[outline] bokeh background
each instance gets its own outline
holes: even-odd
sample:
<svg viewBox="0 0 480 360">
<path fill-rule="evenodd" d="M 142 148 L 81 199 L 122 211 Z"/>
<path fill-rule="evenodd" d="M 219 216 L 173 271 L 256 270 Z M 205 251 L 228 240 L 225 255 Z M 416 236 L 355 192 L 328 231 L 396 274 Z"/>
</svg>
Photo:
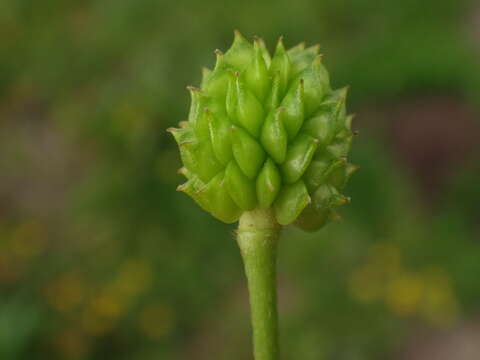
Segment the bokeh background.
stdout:
<svg viewBox="0 0 480 360">
<path fill-rule="evenodd" d="M 351 85 L 349 111 L 356 113 L 354 128 L 360 132 L 355 141 L 351 160 L 362 167 L 346 189 L 353 202 L 342 209 L 343 220 L 311 235 L 288 227 L 280 245 L 278 269 L 283 359 L 314 360 L 408 359 L 471 360 L 480 358 L 480 4 L 473 0 L 332 0 L 220 1 L 106 0 L 102 1 L 26 0 L 1 0 L 0 5 L 0 358 L 12 360 L 205 359 L 251 360 L 247 297 L 240 256 L 232 235 L 234 227 L 216 221 L 175 188 L 182 180 L 175 171 L 181 165 L 173 139 L 164 131 L 187 116 L 189 98 L 184 86 L 199 84 L 201 66 L 214 66 L 214 48 L 228 49 L 236 27 L 247 37 L 262 35 L 272 49 L 277 38 L 283 34 L 287 45 L 320 43 L 335 87 Z"/>
</svg>

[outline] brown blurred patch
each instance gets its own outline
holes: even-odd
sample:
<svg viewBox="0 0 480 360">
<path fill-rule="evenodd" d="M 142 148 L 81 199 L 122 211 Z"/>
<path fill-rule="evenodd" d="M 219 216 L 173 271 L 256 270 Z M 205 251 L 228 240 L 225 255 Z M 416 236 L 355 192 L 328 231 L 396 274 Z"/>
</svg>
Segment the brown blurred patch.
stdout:
<svg viewBox="0 0 480 360">
<path fill-rule="evenodd" d="M 29 216 L 45 218 L 49 216 L 58 217 L 63 213 L 65 205 L 65 199 L 72 184 L 78 182 L 84 168 L 79 160 L 82 153 L 77 144 L 69 142 L 59 124 L 50 119 L 51 105 L 33 94 L 38 90 L 27 86 L 19 85 L 13 89 L 9 97 L 0 103 L 0 161 L 2 172 L 0 179 L 0 213 L 29 215 Z"/>
<path fill-rule="evenodd" d="M 468 31 L 468 36 L 472 43 L 472 46 L 477 50 L 475 51 L 480 52 L 480 3 L 478 3 L 474 5 L 474 9 L 471 13 L 471 20 L 469 24 Z"/>
<path fill-rule="evenodd" d="M 448 330 L 433 332 L 430 330 L 420 331 L 414 334 L 409 344 L 408 343 L 404 352 L 397 358 L 400 360 L 418 360 L 422 359 L 449 360 L 471 360 L 479 358 L 480 350 L 480 326 L 477 318 L 477 322 L 473 321 L 458 327 Z"/>
<path fill-rule="evenodd" d="M 441 95 L 423 95 L 410 99 L 406 99 L 402 102 L 388 105 L 383 105 L 379 108 L 366 108 L 358 113 L 362 126 L 375 133 L 379 132 L 386 138 L 386 142 L 390 145 L 396 159 L 405 169 L 411 173 L 420 191 L 421 196 L 431 204 L 440 199 L 441 189 L 456 172 L 461 169 L 473 159 L 477 146 L 480 142 L 480 125 L 478 121 L 478 115 L 466 102 L 453 96 Z"/>
</svg>

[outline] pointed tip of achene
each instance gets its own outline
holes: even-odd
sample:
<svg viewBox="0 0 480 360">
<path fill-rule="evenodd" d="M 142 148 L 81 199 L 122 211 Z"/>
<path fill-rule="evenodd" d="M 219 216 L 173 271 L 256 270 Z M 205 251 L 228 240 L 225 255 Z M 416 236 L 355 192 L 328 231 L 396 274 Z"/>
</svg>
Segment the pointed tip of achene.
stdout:
<svg viewBox="0 0 480 360">
<path fill-rule="evenodd" d="M 216 49 L 215 48 L 214 53 L 216 57 L 216 63 L 214 69 L 215 70 L 222 66 L 222 65 L 224 62 L 224 54 L 220 49 Z"/>
<path fill-rule="evenodd" d="M 253 41 L 253 48 L 256 55 L 257 56 L 262 56 L 262 48 L 264 44 L 262 39 L 256 36 L 254 36 Z"/>
<path fill-rule="evenodd" d="M 340 215 L 336 214 L 332 214 L 330 218 L 331 221 L 342 221 L 343 219 Z"/>
<path fill-rule="evenodd" d="M 201 90 L 202 89 L 189 85 L 187 87 L 186 85 L 186 90 L 190 92 L 191 93 L 200 92 Z"/>
<path fill-rule="evenodd" d="M 313 52 L 315 53 L 313 54 L 318 54 L 320 50 L 321 47 L 320 44 L 316 44 L 312 46 L 307 49 L 308 50 L 312 49 L 310 50 Z"/>
<path fill-rule="evenodd" d="M 351 86 L 349 85 L 348 85 L 344 87 L 339 90 L 340 94 L 340 95 L 344 100 L 347 97 L 348 93 L 350 90 Z"/>
<path fill-rule="evenodd" d="M 276 46 L 275 50 L 275 54 L 279 53 L 285 53 L 286 51 L 284 44 L 284 37 L 285 36 L 281 35 L 278 40 Z"/>
<path fill-rule="evenodd" d="M 349 87 L 345 87 L 338 90 L 338 96 L 336 101 L 337 103 L 337 111 L 340 111 L 341 107 L 346 103 Z M 349 119 L 351 116 L 352 115 L 348 115 Z"/>
<path fill-rule="evenodd" d="M 239 41 L 237 40 L 245 41 L 243 40 L 247 41 L 246 40 L 239 30 L 238 29 L 234 29 L 234 41 Z"/>
<path fill-rule="evenodd" d="M 194 142 L 190 141 L 184 141 L 180 143 L 179 144 L 180 147 L 184 147 L 192 144 Z"/>
<path fill-rule="evenodd" d="M 210 121 L 212 114 L 212 110 L 211 112 L 210 108 L 206 107 L 202 109 L 204 110 L 203 111 L 206 117 L 206 119 L 208 119 Z"/>
<path fill-rule="evenodd" d="M 256 35 L 253 36 L 253 41 L 254 45 L 261 46 L 265 43 L 264 42 L 263 38 L 260 37 Z"/>
<path fill-rule="evenodd" d="M 176 191 L 183 192 L 185 188 L 185 184 L 181 184 L 176 187 Z"/>
<path fill-rule="evenodd" d="M 356 172 L 360 170 L 361 168 L 361 166 L 353 164 L 348 164 L 347 170 L 347 174 L 350 175 L 351 175 Z"/>
<path fill-rule="evenodd" d="M 199 189 L 195 191 L 196 196 L 197 195 L 201 195 L 206 190 L 206 186 L 204 186 Z"/>
<path fill-rule="evenodd" d="M 313 65 L 316 65 L 317 66 L 322 64 L 323 58 L 324 56 L 321 54 L 320 54 L 316 56 L 315 57 L 313 61 Z"/>
<path fill-rule="evenodd" d="M 170 127 L 165 130 L 165 131 L 172 134 L 180 129 L 172 127 L 171 127 Z"/>
</svg>

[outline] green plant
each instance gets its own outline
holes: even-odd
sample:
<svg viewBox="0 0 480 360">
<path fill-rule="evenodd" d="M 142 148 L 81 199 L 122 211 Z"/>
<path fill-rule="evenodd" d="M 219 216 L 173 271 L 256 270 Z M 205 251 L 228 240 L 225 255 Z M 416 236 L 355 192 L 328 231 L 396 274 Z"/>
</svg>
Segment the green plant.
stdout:
<svg viewBox="0 0 480 360">
<path fill-rule="evenodd" d="M 353 134 L 350 127 L 352 117 L 346 114 L 345 104 L 347 89 L 331 90 L 328 73 L 322 63 L 318 45 L 307 48 L 301 43 L 287 51 L 280 38 L 272 58 L 261 39 L 256 38 L 252 45 L 236 31 L 234 42 L 226 54 L 216 49 L 217 61 L 214 70 L 204 69 L 201 88 L 188 87 L 192 98 L 188 121 L 180 122 L 180 127 L 169 129 L 179 145 L 183 166 L 180 171 L 188 180 L 177 188 L 189 195 L 204 209 L 227 224 L 239 220 L 237 239 L 243 257 L 249 288 L 252 318 L 255 360 L 278 359 L 275 275 L 276 247 L 281 226 L 292 223 L 307 231 L 317 230 L 336 217 L 335 208 L 349 201 L 341 192 L 350 176 L 357 168 L 346 160 Z"/>
</svg>

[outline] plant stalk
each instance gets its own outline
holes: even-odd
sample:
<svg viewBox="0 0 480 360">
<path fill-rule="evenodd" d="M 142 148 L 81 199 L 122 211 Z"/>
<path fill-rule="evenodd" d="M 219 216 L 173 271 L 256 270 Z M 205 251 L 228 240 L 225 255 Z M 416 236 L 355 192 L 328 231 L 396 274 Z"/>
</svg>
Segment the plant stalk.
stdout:
<svg viewBox="0 0 480 360">
<path fill-rule="evenodd" d="M 237 239 L 241 252 L 247 277 L 251 312 L 251 320 L 253 331 L 254 360 L 278 360 L 279 353 L 278 340 L 278 322 L 276 292 L 276 262 L 277 244 L 280 231 L 280 227 L 270 210 L 256 209 L 245 213 L 241 216 L 237 233 Z"/>
</svg>

